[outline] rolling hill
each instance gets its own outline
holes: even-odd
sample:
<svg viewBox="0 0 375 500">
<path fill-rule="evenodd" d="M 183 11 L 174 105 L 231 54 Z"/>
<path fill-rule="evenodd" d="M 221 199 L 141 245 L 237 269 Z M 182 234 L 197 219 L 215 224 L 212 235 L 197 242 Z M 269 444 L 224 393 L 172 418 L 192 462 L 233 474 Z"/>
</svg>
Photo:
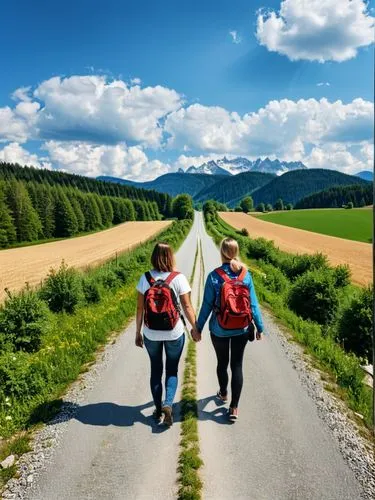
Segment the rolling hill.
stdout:
<svg viewBox="0 0 375 500">
<path fill-rule="evenodd" d="M 369 181 L 373 181 L 374 177 L 374 175 L 372 171 L 362 171 L 357 173 L 354 175 L 362 179 Z"/>
<path fill-rule="evenodd" d="M 194 196 L 194 201 L 201 202 L 211 199 L 227 204 L 229 207 L 233 207 L 243 198 L 247 195 L 251 194 L 258 188 L 265 185 L 274 179 L 275 176 L 271 174 L 255 172 L 247 172 L 233 176 L 222 178 L 214 184 L 203 189 Z"/>
<path fill-rule="evenodd" d="M 306 169 L 287 172 L 281 176 L 273 179 L 267 184 L 256 190 L 252 195 L 255 204 L 264 203 L 269 203 L 273 205 L 277 199 L 281 198 L 286 203 L 296 204 L 299 200 L 319 191 L 326 189 L 332 186 L 360 184 L 368 184 L 365 180 L 336 171 L 324 169 Z"/>
<path fill-rule="evenodd" d="M 121 184 L 129 185 L 135 187 L 149 190 L 153 190 L 173 196 L 184 193 L 190 194 L 193 197 L 200 191 L 205 188 L 210 186 L 222 178 L 222 176 L 201 174 L 174 173 L 171 173 L 160 176 L 152 181 L 142 182 L 137 182 L 106 176 L 101 176 L 97 178 L 99 180 Z M 226 178 L 230 176 L 225 176 Z"/>
</svg>

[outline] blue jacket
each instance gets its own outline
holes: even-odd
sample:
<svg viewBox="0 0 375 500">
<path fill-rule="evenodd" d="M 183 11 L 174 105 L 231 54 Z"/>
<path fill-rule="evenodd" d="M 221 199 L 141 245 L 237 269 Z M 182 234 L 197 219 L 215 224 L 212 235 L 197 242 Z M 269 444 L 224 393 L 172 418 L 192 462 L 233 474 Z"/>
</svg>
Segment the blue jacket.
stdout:
<svg viewBox="0 0 375 500">
<path fill-rule="evenodd" d="M 197 323 L 199 330 L 202 331 L 207 320 L 211 313 L 213 312 L 210 319 L 209 326 L 210 331 L 216 336 L 225 337 L 243 334 L 247 332 L 247 328 L 238 330 L 225 330 L 219 326 L 216 315 L 213 309 L 219 298 L 221 286 L 223 282 L 222 278 L 213 270 L 208 276 L 206 281 L 202 306 L 201 307 Z M 243 282 L 249 287 L 253 319 L 256 327 L 259 332 L 263 332 L 263 323 L 258 301 L 257 299 L 253 282 L 250 272 L 248 271 Z M 229 264 L 224 264 L 220 267 L 232 278 L 236 278 L 236 274 L 231 269 Z"/>
</svg>

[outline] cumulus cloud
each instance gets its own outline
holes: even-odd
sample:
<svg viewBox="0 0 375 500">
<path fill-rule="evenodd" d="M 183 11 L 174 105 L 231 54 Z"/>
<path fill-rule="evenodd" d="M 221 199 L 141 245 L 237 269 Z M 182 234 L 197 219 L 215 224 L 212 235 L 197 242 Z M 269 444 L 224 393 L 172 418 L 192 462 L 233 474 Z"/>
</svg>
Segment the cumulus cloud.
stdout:
<svg viewBox="0 0 375 500">
<path fill-rule="evenodd" d="M 138 86 L 128 87 L 124 81 L 118 80 L 108 82 L 104 76 L 92 76 L 73 76 L 69 78 L 63 78 L 55 77 L 42 83 L 34 92 L 34 96 L 43 102 L 43 107 L 38 114 L 38 120 L 37 124 L 40 136 L 44 138 L 58 140 L 80 140 L 112 144 L 124 141 L 134 141 L 145 145 L 154 147 L 159 145 L 162 137 L 162 130 L 160 122 L 167 114 L 181 107 L 181 97 L 176 91 L 160 86 L 142 88 Z"/>
<path fill-rule="evenodd" d="M 353 174 L 359 171 L 364 170 L 369 168 L 368 159 L 362 150 L 357 154 L 355 154 L 349 150 L 346 146 L 341 143 L 332 143 L 314 147 L 308 155 L 304 159 L 305 163 L 311 168 L 323 168 L 335 170 L 338 170 L 344 173 Z"/>
<path fill-rule="evenodd" d="M 282 0 L 279 13 L 271 10 L 258 12 L 256 35 L 260 44 L 264 46 L 270 51 L 286 55 L 290 60 L 329 61 L 341 62 L 355 57 L 359 48 L 370 45 L 373 41 L 374 18 L 369 13 L 367 3 L 363 0 L 297 0 Z"/>
<path fill-rule="evenodd" d="M 107 175 L 122 178 L 145 180 L 152 179 L 168 171 L 168 166 L 157 160 L 149 160 L 147 156 L 141 148 L 137 146 L 132 146 L 128 147 L 124 142 L 116 145 L 98 145 L 75 141 L 56 141 L 50 140 L 43 145 L 43 149 L 47 151 L 54 168 L 91 177 L 96 177 L 100 175 Z"/>
<path fill-rule="evenodd" d="M 341 152 L 354 145 L 360 145 L 366 142 L 373 136 L 373 104 L 358 98 L 347 104 L 337 101 L 332 103 L 325 99 L 318 100 L 314 99 L 294 101 L 286 99 L 280 101 L 270 101 L 267 105 L 256 112 L 241 116 L 219 107 L 207 107 L 197 104 L 179 110 L 169 115 L 165 124 L 165 129 L 170 135 L 168 142 L 170 148 L 201 151 L 207 155 L 218 154 L 232 154 L 252 157 L 265 156 L 276 157 L 286 160 L 306 160 L 306 152 L 316 147 L 321 149 L 326 143 L 325 151 L 329 152 L 330 144 L 337 144 L 335 152 Z M 313 163 L 317 165 L 317 157 L 313 156 Z M 188 163 L 187 157 L 183 156 L 184 162 Z"/>
<path fill-rule="evenodd" d="M 233 30 L 234 31 L 230 31 L 229 34 L 231 36 L 233 44 L 240 44 L 241 42 L 242 41 L 240 36 L 239 36 L 237 31 Z"/>
<path fill-rule="evenodd" d="M 40 105 L 37 102 L 21 101 L 13 109 L 8 106 L 0 108 L 0 142 L 14 141 L 19 142 L 25 142 L 35 134 L 35 126 Z"/>
<path fill-rule="evenodd" d="M 50 169 L 51 165 L 46 158 L 39 158 L 37 154 L 32 154 L 24 148 L 17 142 L 13 142 L 8 144 L 2 149 L 0 149 L 0 161 L 11 163 L 17 163 L 21 165 L 25 165 L 32 166 L 39 168 L 46 168 Z"/>
</svg>

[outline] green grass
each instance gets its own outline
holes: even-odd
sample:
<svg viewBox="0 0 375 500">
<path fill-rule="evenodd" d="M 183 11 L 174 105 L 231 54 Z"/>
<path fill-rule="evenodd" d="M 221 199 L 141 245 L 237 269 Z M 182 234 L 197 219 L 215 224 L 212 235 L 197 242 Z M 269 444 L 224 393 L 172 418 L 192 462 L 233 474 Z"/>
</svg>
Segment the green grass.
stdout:
<svg viewBox="0 0 375 500">
<path fill-rule="evenodd" d="M 312 209 L 310 210 L 296 210 L 290 211 L 276 212 L 256 216 L 263 220 L 286 226 L 302 229 L 314 232 L 346 239 L 370 243 L 372 242 L 372 224 L 373 216 L 372 209 Z"/>
</svg>

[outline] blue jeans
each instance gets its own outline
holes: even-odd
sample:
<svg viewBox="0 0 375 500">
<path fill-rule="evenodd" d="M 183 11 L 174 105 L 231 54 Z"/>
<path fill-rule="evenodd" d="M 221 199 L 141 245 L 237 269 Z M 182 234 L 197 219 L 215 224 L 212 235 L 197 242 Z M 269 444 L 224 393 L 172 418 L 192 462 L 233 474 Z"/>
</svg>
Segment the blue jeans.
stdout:
<svg viewBox="0 0 375 500">
<path fill-rule="evenodd" d="M 151 372 L 150 383 L 153 399 L 157 410 L 161 410 L 162 404 L 162 395 L 163 389 L 162 385 L 163 365 L 163 346 L 166 354 L 165 402 L 163 406 L 172 406 L 177 389 L 178 379 L 178 366 L 185 342 L 185 333 L 177 339 L 169 341 L 158 341 L 150 340 L 144 336 L 144 344 L 150 357 L 151 367 Z"/>
</svg>

